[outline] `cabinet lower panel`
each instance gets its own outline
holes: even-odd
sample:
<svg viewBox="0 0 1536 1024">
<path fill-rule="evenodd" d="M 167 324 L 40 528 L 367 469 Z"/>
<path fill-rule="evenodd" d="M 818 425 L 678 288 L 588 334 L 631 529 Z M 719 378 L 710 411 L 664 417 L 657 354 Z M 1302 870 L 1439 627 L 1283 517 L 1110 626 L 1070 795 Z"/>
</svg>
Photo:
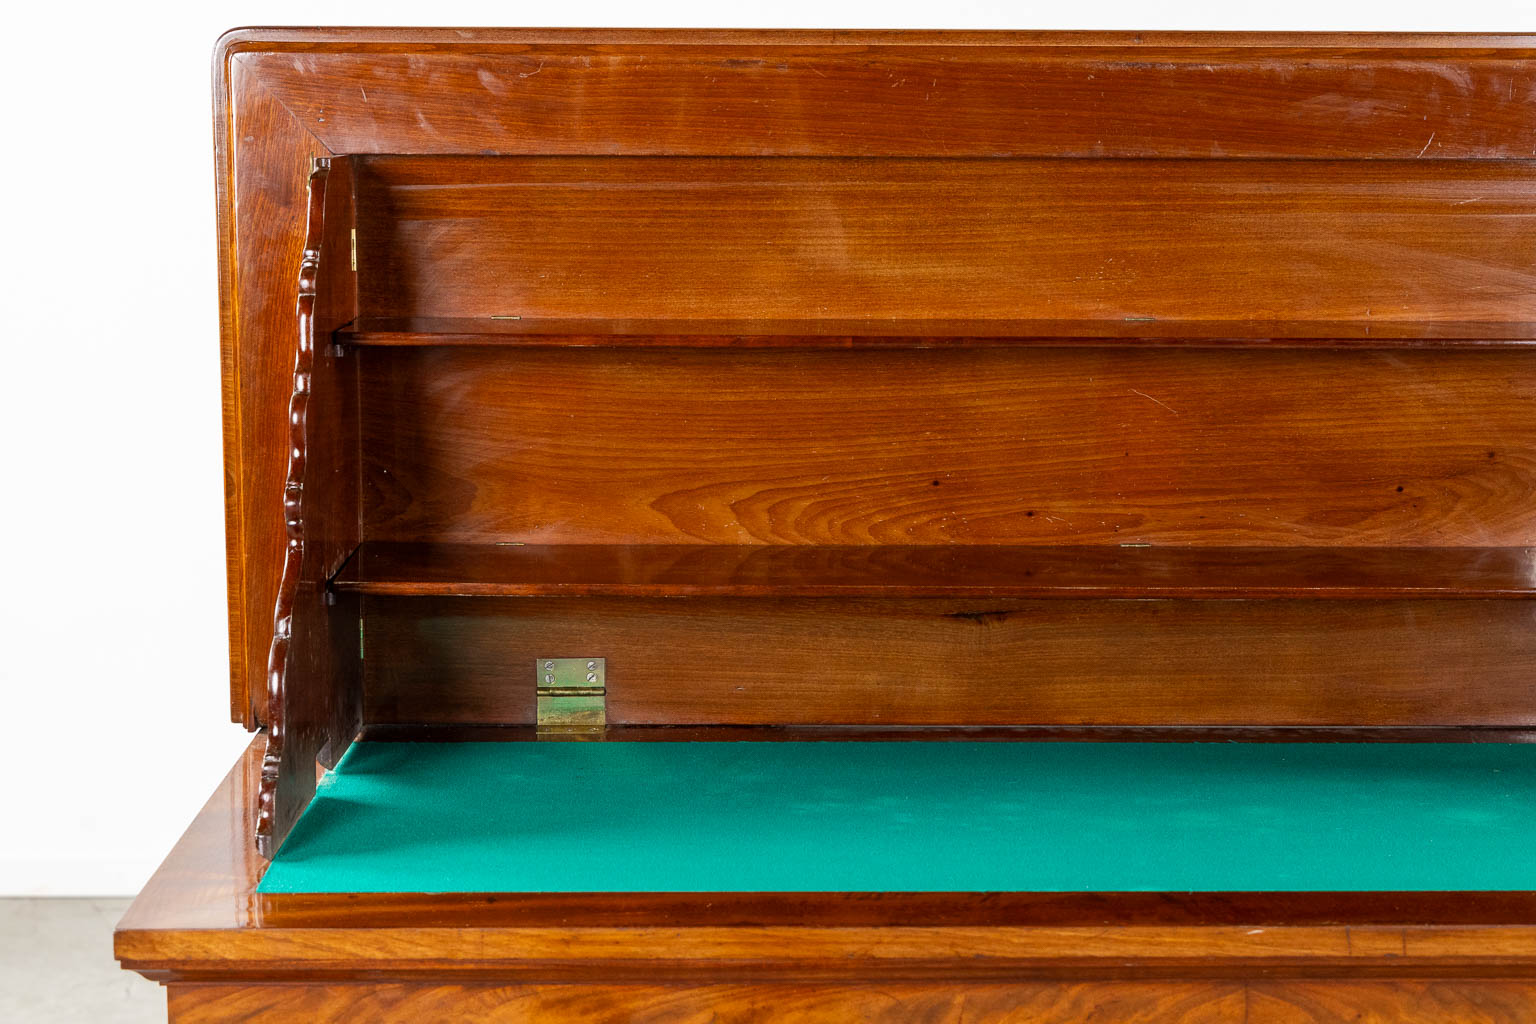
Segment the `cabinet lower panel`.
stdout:
<svg viewBox="0 0 1536 1024">
<path fill-rule="evenodd" d="M 441 984 L 174 985 L 169 1000 L 172 1024 L 222 1024 L 233 1019 L 260 1024 L 307 1024 L 319 1020 L 417 1021 L 450 1019 L 464 1024 L 643 1021 L 659 1024 L 724 1024 L 859 1021 L 881 1024 L 966 1021 L 976 1024 L 1073 1024 L 1344 1024 L 1444 1024 L 1448 1021 L 1510 1024 L 1536 1019 L 1536 982 L 1444 981 L 1344 982 L 1136 981 L 1032 982 L 1001 984 L 890 983 L 874 985 L 457 985 L 445 979 Z"/>
</svg>

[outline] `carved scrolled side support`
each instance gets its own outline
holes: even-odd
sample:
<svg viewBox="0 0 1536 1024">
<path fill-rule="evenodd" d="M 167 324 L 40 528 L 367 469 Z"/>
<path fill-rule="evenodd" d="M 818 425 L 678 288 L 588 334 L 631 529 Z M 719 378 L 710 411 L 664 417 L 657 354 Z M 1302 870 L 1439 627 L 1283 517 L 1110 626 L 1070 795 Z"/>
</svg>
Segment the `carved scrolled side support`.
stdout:
<svg viewBox="0 0 1536 1024">
<path fill-rule="evenodd" d="M 305 243 L 299 269 L 297 308 L 298 342 L 288 414 L 289 452 L 283 502 L 286 531 L 286 550 L 274 616 L 274 628 L 267 666 L 266 721 L 267 739 L 258 794 L 257 849 L 262 856 L 270 859 L 282 839 L 277 822 L 277 793 L 286 731 L 285 698 L 291 662 L 290 651 L 293 634 L 293 616 L 299 590 L 305 546 L 304 493 L 308 444 L 307 420 L 315 353 L 315 320 L 329 160 L 317 160 L 308 182 L 309 199 Z"/>
</svg>

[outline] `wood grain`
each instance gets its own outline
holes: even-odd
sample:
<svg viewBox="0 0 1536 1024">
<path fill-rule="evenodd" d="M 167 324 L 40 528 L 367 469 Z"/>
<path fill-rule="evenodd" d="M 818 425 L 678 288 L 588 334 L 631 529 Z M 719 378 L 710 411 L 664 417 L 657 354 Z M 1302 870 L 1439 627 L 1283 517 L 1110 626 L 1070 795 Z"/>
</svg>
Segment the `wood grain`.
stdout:
<svg viewBox="0 0 1536 1024">
<path fill-rule="evenodd" d="M 357 362 L 323 342 L 335 324 L 349 318 L 355 294 L 345 241 L 350 234 L 350 175 L 346 160 L 320 160 L 310 176 L 306 239 L 297 277 L 296 341 L 289 412 L 288 465 L 281 509 L 287 532 L 286 554 L 273 618 L 263 720 L 268 730 L 253 839 L 262 855 L 272 857 L 314 793 L 316 762 L 333 765 L 361 726 L 358 658 L 353 639 L 358 630 L 360 610 L 355 597 L 339 601 L 326 584 L 358 545 Z"/>
<path fill-rule="evenodd" d="M 582 1022 L 641 1021 L 671 1024 L 730 1024 L 767 1021 L 807 1024 L 836 1020 L 854 1020 L 888 1024 L 969 1021 L 985 1024 L 1037 1024 L 1042 1021 L 1092 1021 L 1096 1024 L 1233 1024 L 1243 1021 L 1243 992 L 1241 984 L 1206 985 L 1164 982 L 1036 983 L 980 985 L 890 984 L 866 986 L 761 985 L 659 986 L 382 985 L 378 986 L 171 986 L 170 1008 L 172 1024 L 211 1024 L 237 1020 L 272 1024 L 351 1019 L 410 1022 L 436 1020 L 578 1024 Z"/>
<path fill-rule="evenodd" d="M 624 742 L 770 742 L 887 741 L 910 742 L 950 741 L 997 742 L 1033 741 L 1056 742 L 1241 743 L 1536 743 L 1536 728 L 1500 726 L 1241 726 L 963 725 L 935 726 L 871 725 L 609 725 L 599 735 L 602 740 Z M 450 743 L 455 742 L 525 742 L 541 738 L 535 725 L 506 724 L 370 723 L 359 733 L 358 741 Z M 1492 893 L 1518 915 L 1514 893 Z M 1456 894 L 1468 906 L 1482 905 L 1476 894 Z"/>
<path fill-rule="evenodd" d="M 227 34 L 214 56 L 233 716 L 285 729 L 284 815 L 297 814 L 313 772 L 359 725 L 358 625 L 366 606 L 367 707 L 378 723 L 527 722 L 520 665 L 550 644 L 606 648 L 617 722 L 874 726 L 866 738 L 905 738 L 915 723 L 1195 728 L 1458 730 L 1459 738 L 1531 727 L 1532 610 L 1520 564 L 1536 535 L 1536 388 L 1524 350 L 1536 339 L 1536 274 L 1529 261 L 1536 36 L 256 29 Z M 500 894 L 273 903 L 254 894 L 261 736 L 126 916 L 115 943 L 125 965 L 171 983 L 177 1019 L 521 1018 L 828 1019 L 1395 1021 L 1532 1019 L 1536 945 L 1529 894 L 1286 895 L 998 897 L 755 894 L 719 903 Z M 303 558 L 279 708 L 264 704 L 262 671 L 284 562 L 283 493 L 294 363 L 293 276 L 300 263 L 309 158 L 330 156 L 334 183 L 363 161 L 358 189 L 336 188 L 316 289 L 316 362 L 306 419 Z M 406 548 L 376 585 L 482 598 L 338 592 L 325 583 L 363 538 L 413 544 L 612 545 L 525 571 L 544 552 Z M 1004 592 L 920 598 L 955 568 Z M 362 288 L 331 258 L 359 224 Z M 1071 585 L 1006 592 L 1019 565 Z M 1118 590 L 1125 565 L 1170 589 Z M 782 596 L 816 586 L 855 589 L 833 597 Z"/>
<path fill-rule="evenodd" d="M 794 156 L 908 156 L 1523 158 L 1536 149 L 1536 135 L 1525 108 L 1533 92 L 1532 36 L 1186 33 L 669 32 L 481 29 L 458 32 L 373 29 L 293 36 L 262 29 L 225 37 L 220 52 L 247 68 L 334 152 Z"/>
<path fill-rule="evenodd" d="M 1530 266 L 1526 223 L 1536 207 L 1531 185 L 1536 163 L 1521 161 L 1234 161 L 787 159 L 382 157 L 363 160 L 359 172 L 359 263 L 362 310 L 370 315 L 471 317 L 854 318 L 1058 319 L 1072 321 L 1504 321 L 1536 321 L 1536 270 Z"/>
<path fill-rule="evenodd" d="M 546 655 L 607 658 L 607 719 L 612 724 L 1149 725 L 1532 725 L 1536 704 L 1528 679 L 1536 653 L 1536 606 L 1526 601 L 1187 601 L 891 599 L 395 598 L 366 596 L 365 719 L 371 723 L 532 723 L 533 664 Z"/>
<path fill-rule="evenodd" d="M 1426 932 L 1441 934 L 1460 924 L 1475 932 L 1490 925 L 1515 925 L 1528 920 L 1536 904 L 1536 892 L 1288 892 L 1283 895 L 1259 892 L 1171 892 L 982 893 L 974 892 L 700 893 L 453 893 L 258 894 L 255 898 L 263 927 L 406 927 L 434 922 L 466 927 L 567 926 L 718 926 L 1080 927 L 1241 925 L 1248 927 L 1347 926 L 1349 954 L 1400 958 L 1407 953 L 1407 936 Z"/>
<path fill-rule="evenodd" d="M 365 536 L 392 541 L 555 544 L 1121 544 L 1236 546 L 1528 546 L 1536 535 L 1536 377 L 1520 352 L 1372 352 L 1160 350 L 766 351 L 498 351 L 486 349 L 371 349 L 362 351 Z"/>
<path fill-rule="evenodd" d="M 1536 597 L 1536 548 L 1242 548 L 1068 547 L 965 545 L 899 546 L 720 545 L 469 545 L 367 541 L 330 582 L 336 591 L 389 596 L 936 597 L 1264 598 Z"/>
<path fill-rule="evenodd" d="M 1326 978 L 1462 976 L 1497 989 L 1491 977 L 1530 977 L 1536 970 L 1536 935 L 1527 923 L 1534 894 L 881 894 L 734 894 L 717 901 L 640 894 L 444 894 L 350 894 L 334 897 L 260 896 L 254 890 L 264 865 L 250 844 L 263 743 L 258 736 L 126 913 L 115 934 L 116 955 L 126 966 L 166 982 L 233 981 L 244 987 L 277 980 L 286 985 L 401 979 L 443 984 L 448 971 L 454 980 L 712 985 L 733 980 L 900 984 L 903 979 L 962 984 L 1166 979 L 1201 982 L 1256 976 Z"/>
<path fill-rule="evenodd" d="M 220 343 L 222 372 L 227 570 L 229 591 L 232 718 L 254 729 L 265 714 L 267 666 L 273 615 L 285 553 L 284 525 L 281 510 L 287 459 L 287 409 L 292 388 L 295 342 L 293 315 L 294 282 L 305 241 L 306 178 L 311 160 L 329 153 L 246 69 L 219 62 L 216 54 L 214 112 L 219 219 Z"/>
<path fill-rule="evenodd" d="M 588 347 L 649 348 L 910 348 L 1065 347 L 1360 348 L 1499 347 L 1524 348 L 1536 344 L 1536 324 L 1515 320 L 1218 320 L 922 319 L 753 319 L 699 318 L 687 319 L 583 318 L 400 317 L 366 315 L 335 333 L 337 343 L 365 346 L 484 346 L 510 349 Z"/>
<path fill-rule="evenodd" d="M 1143 33 L 648 32 L 591 30 L 245 29 L 226 34 L 214 52 L 222 349 L 224 388 L 232 712 L 250 727 L 258 721 L 268 624 L 281 567 L 282 535 L 267 510 L 281 489 L 289 271 L 301 245 L 303 167 L 311 156 L 332 152 L 449 153 L 617 153 L 955 156 L 1000 154 L 1187 157 L 1474 158 L 1526 157 L 1533 146 L 1525 105 L 1533 38 L 1519 35 L 1322 35 Z M 946 76 L 944 97 L 915 105 L 896 71 L 920 66 Z M 514 85 L 503 107 L 478 75 L 482 69 Z"/>
<path fill-rule="evenodd" d="M 1384 984 L 1327 982 L 1319 983 L 1251 984 L 1247 994 L 1247 1024 L 1443 1024 L 1517 1024 L 1536 1019 L 1536 985 L 1512 982 L 1425 981 Z"/>
</svg>

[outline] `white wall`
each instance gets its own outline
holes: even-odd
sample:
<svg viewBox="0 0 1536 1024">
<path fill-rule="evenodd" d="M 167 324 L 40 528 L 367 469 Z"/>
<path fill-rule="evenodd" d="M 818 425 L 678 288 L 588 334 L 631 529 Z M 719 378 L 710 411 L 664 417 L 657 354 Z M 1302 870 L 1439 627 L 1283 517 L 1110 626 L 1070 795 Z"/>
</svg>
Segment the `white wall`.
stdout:
<svg viewBox="0 0 1536 1024">
<path fill-rule="evenodd" d="M 1536 0 L 1296 0 L 1283 4 L 1172 0 L 1154 4 L 875 0 L 744 0 L 730 5 L 689 0 L 566 0 L 542 4 L 376 0 L 369 3 L 185 3 L 172 6 L 28 4 L 11 11 L 0 78 L 4 86 L 4 290 L 0 469 L 0 773 L 0 894 L 115 894 L 136 891 L 249 739 L 227 716 L 218 356 L 208 57 L 217 34 L 236 24 L 365 24 L 940 28 L 1126 28 L 1536 31 Z"/>
</svg>

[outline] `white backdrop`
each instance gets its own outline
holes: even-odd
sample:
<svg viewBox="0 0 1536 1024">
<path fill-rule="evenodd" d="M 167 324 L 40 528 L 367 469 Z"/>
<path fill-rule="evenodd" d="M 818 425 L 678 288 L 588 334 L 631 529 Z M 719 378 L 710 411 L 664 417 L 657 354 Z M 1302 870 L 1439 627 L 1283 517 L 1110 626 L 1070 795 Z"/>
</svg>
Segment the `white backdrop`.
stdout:
<svg viewBox="0 0 1536 1024">
<path fill-rule="evenodd" d="M 1050 28 L 1536 31 L 1536 0 L 1298 0 L 1273 4 L 1170 0 L 1155 4 L 1102 0 L 1097 3 L 875 0 L 737 0 L 733 5 L 684 0 L 572 0 L 544 3 L 302 2 L 135 5 L 28 4 L 11 12 L 0 78 L 5 95 L 3 323 L 8 334 L 0 367 L 3 487 L 0 569 L 0 894 L 110 895 L 137 890 L 249 739 L 227 719 L 219 388 L 209 62 L 219 32 L 238 24 L 365 24 L 907 28 Z"/>
</svg>

